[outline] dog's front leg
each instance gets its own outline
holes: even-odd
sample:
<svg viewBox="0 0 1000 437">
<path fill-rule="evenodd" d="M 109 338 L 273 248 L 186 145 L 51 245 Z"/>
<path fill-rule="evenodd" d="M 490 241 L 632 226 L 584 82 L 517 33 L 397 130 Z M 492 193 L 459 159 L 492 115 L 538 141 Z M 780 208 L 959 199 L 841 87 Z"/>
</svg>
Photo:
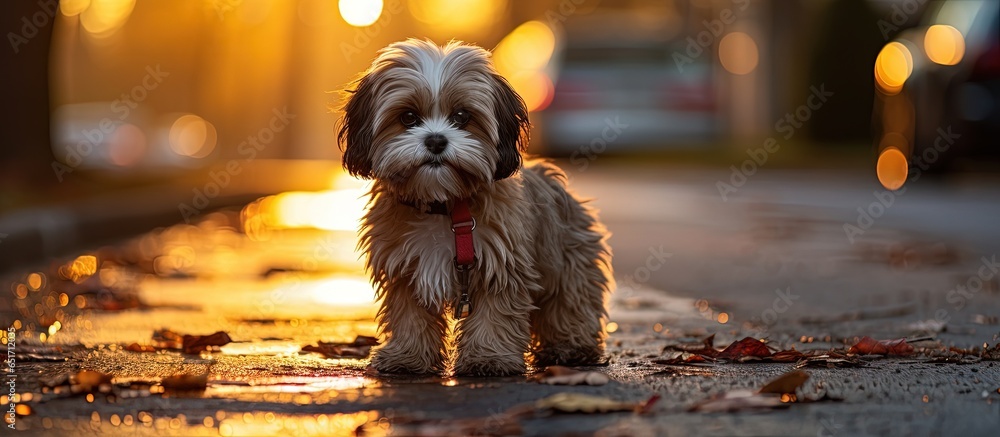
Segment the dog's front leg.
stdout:
<svg viewBox="0 0 1000 437">
<path fill-rule="evenodd" d="M 408 281 L 397 281 L 386 286 L 378 318 L 381 332 L 387 337 L 386 343 L 376 351 L 371 364 L 378 372 L 390 373 L 413 373 L 417 374 L 442 373 L 445 369 L 447 361 L 447 352 L 445 341 L 447 334 L 447 324 L 442 310 L 432 310 L 419 305 L 414 296 Z"/>
<path fill-rule="evenodd" d="M 507 281 L 506 287 L 491 289 L 489 285 L 485 287 L 474 287 L 470 292 L 472 311 L 469 316 L 461 320 L 458 327 L 457 352 L 455 371 L 456 375 L 493 376 L 523 374 L 526 369 L 524 357 L 530 342 L 530 328 L 529 313 L 534 308 L 531 304 L 528 289 L 517 281 Z M 482 279 L 474 278 L 473 283 L 483 283 Z M 488 281 L 493 285 L 499 281 Z"/>
</svg>

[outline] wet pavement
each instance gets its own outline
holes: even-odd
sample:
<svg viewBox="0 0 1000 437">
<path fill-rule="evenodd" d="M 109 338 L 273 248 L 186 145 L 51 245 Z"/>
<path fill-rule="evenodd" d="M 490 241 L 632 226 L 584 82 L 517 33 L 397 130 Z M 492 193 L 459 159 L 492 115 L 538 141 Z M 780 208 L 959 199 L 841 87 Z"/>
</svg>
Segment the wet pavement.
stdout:
<svg viewBox="0 0 1000 437">
<path fill-rule="evenodd" d="M 597 167 L 578 172 L 568 165 L 574 189 L 594 200 L 613 235 L 614 265 L 619 288 L 612 300 L 608 366 L 589 369 L 608 374 L 612 382 L 599 386 L 553 386 L 522 378 L 411 377 L 378 375 L 366 370 L 367 358 L 332 358 L 302 347 L 375 335 L 373 295 L 354 250 L 359 187 L 346 182 L 325 192 L 283 194 L 207 215 L 200 222 L 159 229 L 111 246 L 83 250 L 50 264 L 6 273 L 7 294 L 0 302 L 0 321 L 14 332 L 14 399 L 6 395 L 0 404 L 16 404 L 15 429 L 37 435 L 135 434 L 200 435 L 464 435 L 468 434 L 585 435 L 991 435 L 1000 425 L 1000 362 L 970 354 L 944 359 L 949 347 L 981 350 L 1000 341 L 1000 282 L 990 269 L 999 250 L 1000 181 L 972 178 L 910 187 L 889 202 L 872 177 L 818 172 L 760 171 L 723 200 L 716 183 L 729 180 L 729 172 Z M 844 351 L 862 336 L 884 339 L 908 338 L 917 349 L 911 356 L 858 356 L 859 367 L 806 367 L 809 378 L 781 408 L 713 413 L 688 411 L 706 399 L 739 389 L 755 389 L 795 367 L 797 363 L 727 362 L 669 365 L 655 363 L 673 355 L 665 346 L 698 341 L 713 333 L 717 349 L 747 336 L 764 340 L 773 350 Z M 553 414 L 535 402 L 563 392 L 584 393 L 647 407 L 641 412 Z M 174 349 L 162 337 L 164 329 L 183 334 L 227 333 L 232 341 L 194 354 Z M 87 385 L 78 371 L 93 370 L 111 378 Z M 176 375 L 189 375 L 192 388 L 167 382 Z M 879 213 L 868 222 L 857 209 Z"/>
</svg>

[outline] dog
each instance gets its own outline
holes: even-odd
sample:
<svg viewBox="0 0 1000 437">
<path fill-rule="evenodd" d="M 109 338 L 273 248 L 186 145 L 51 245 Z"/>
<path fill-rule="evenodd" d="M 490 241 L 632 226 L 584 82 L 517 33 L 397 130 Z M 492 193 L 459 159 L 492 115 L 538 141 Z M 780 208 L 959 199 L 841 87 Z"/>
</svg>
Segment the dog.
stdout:
<svg viewBox="0 0 1000 437">
<path fill-rule="evenodd" d="M 359 247 L 366 255 L 366 267 L 381 303 L 377 318 L 384 344 L 375 350 L 370 364 L 378 373 L 449 374 L 481 376 L 522 375 L 527 371 L 526 356 L 533 359 L 533 366 L 599 364 L 604 358 L 606 307 L 613 283 L 608 233 L 593 210 L 568 192 L 565 173 L 549 162 L 522 163 L 530 128 L 526 104 L 494 67 L 489 50 L 456 41 L 440 46 L 428 40 L 409 39 L 382 48 L 370 68 L 348 87 L 337 134 L 343 156 L 343 167 L 353 176 L 373 181 L 367 208 L 360 227 Z M 466 215 L 456 224 L 456 214 Z"/>
</svg>

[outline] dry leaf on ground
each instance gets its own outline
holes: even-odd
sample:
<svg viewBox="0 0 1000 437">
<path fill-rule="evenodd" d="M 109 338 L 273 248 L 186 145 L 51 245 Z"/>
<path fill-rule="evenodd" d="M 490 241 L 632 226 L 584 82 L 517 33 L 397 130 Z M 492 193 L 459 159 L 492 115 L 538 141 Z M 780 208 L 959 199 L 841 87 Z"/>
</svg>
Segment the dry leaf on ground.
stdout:
<svg viewBox="0 0 1000 437">
<path fill-rule="evenodd" d="M 539 400 L 534 403 L 535 410 L 563 413 L 603 413 L 621 411 L 639 411 L 644 407 L 644 403 L 624 402 L 615 400 L 601 396 L 578 393 L 563 392 Z"/>
<path fill-rule="evenodd" d="M 811 367 L 823 367 L 827 368 L 844 367 L 862 367 L 866 364 L 855 357 L 849 356 L 834 352 L 821 355 L 806 357 L 798 362 L 797 361 L 796 368 Z"/>
<path fill-rule="evenodd" d="M 809 377 L 807 373 L 799 370 L 795 370 L 784 374 L 770 381 L 757 391 L 742 389 L 730 391 L 692 406 L 688 411 L 697 412 L 728 412 L 744 410 L 786 408 L 796 399 L 794 393 Z"/>
<path fill-rule="evenodd" d="M 782 394 L 793 394 L 809 377 L 808 373 L 800 370 L 794 370 L 784 374 L 769 382 L 759 390 L 759 393 Z"/>
<path fill-rule="evenodd" d="M 328 358 L 366 358 L 370 353 L 371 348 L 379 343 L 376 338 L 367 336 L 357 336 L 354 341 L 349 343 L 317 342 L 317 345 L 307 345 L 302 347 L 300 351 L 309 352 L 316 352 L 321 354 Z"/>
<path fill-rule="evenodd" d="M 175 391 L 204 391 L 207 387 L 208 373 L 194 375 L 192 374 L 179 374 L 164 378 L 161 383 L 164 389 Z"/>
<path fill-rule="evenodd" d="M 906 339 L 883 340 L 875 340 L 868 336 L 864 336 L 853 346 L 847 352 L 851 354 L 870 355 L 897 355 L 901 356 L 913 354 L 914 348 L 906 342 Z"/>
<path fill-rule="evenodd" d="M 655 364 L 668 365 L 698 365 L 709 361 L 711 359 L 701 355 L 684 352 L 681 352 L 672 358 L 666 359 L 653 359 L 651 362 Z"/>
<path fill-rule="evenodd" d="M 600 372 L 592 371 L 582 371 L 562 366 L 548 366 L 545 371 L 533 376 L 529 379 L 542 383 L 553 385 L 588 385 L 597 386 L 607 384 L 610 380 L 608 376 Z"/>
<path fill-rule="evenodd" d="M 673 345 L 668 345 L 663 348 L 663 352 L 670 351 L 679 351 L 694 354 L 704 355 L 710 357 L 714 357 L 719 353 L 714 347 L 714 341 L 715 333 L 705 338 L 699 343 L 684 343 Z"/>
<path fill-rule="evenodd" d="M 765 344 L 758 340 L 751 337 L 745 337 L 745 338 L 730 345 L 716 356 L 716 358 L 737 361 L 751 360 L 755 358 L 763 358 L 770 357 L 772 354 Z"/>
<path fill-rule="evenodd" d="M 223 346 L 233 341 L 226 332 L 219 331 L 206 336 L 198 335 L 184 335 L 182 338 L 182 344 L 184 353 L 189 354 L 195 354 L 208 349 L 214 346 Z"/>
</svg>

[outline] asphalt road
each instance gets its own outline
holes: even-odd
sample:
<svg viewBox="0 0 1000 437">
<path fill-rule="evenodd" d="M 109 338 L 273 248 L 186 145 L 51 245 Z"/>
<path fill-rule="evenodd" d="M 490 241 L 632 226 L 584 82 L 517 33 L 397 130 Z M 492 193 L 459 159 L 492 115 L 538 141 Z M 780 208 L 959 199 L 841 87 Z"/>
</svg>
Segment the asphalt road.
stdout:
<svg viewBox="0 0 1000 437">
<path fill-rule="evenodd" d="M 608 367 L 590 369 L 608 374 L 612 382 L 601 386 L 549 386 L 524 378 L 387 377 L 366 372 L 366 358 L 327 358 L 300 348 L 321 341 L 343 342 L 375 332 L 372 303 L 357 264 L 352 233 L 287 230 L 252 239 L 237 231 L 239 214 L 217 214 L 197 226 L 177 226 L 89 254 L 122 264 L 74 283 L 58 279 L 59 263 L 37 267 L 46 277 L 33 285 L 29 270 L 8 273 L 11 297 L 0 301 L 3 324 L 16 323 L 16 429 L 36 435 L 94 434 L 251 435 L 423 434 L 518 433 L 532 435 L 992 435 L 1000 425 L 1000 367 L 996 361 L 972 360 L 959 364 L 934 362 L 921 351 L 997 344 L 1000 286 L 990 267 L 1000 249 L 998 181 L 975 178 L 917 184 L 889 199 L 868 174 L 760 171 L 722 198 L 717 182 L 730 180 L 729 171 L 592 166 L 582 171 L 567 165 L 574 188 L 594 200 L 611 232 L 619 290 L 614 297 Z M 713 413 L 687 411 L 706 399 L 739 389 L 756 389 L 794 367 L 794 363 L 710 363 L 697 366 L 668 366 L 653 362 L 670 354 L 663 347 L 712 335 L 717 349 L 746 336 L 763 339 L 775 349 L 841 350 L 866 334 L 877 339 L 911 338 L 920 353 L 903 357 L 865 357 L 861 367 L 808 368 L 809 378 L 796 392 L 800 400 L 775 409 Z M 645 413 L 548 414 L 533 403 L 562 392 L 586 393 L 635 404 L 660 395 Z M 233 341 L 214 351 L 188 355 L 179 351 L 135 352 L 124 349 L 130 344 L 151 345 L 153 331 L 164 328 L 197 335 L 225 330 Z M 111 383 L 93 396 L 42 388 L 84 368 L 112 376 Z M 207 375 L 207 386 L 191 391 L 164 390 L 162 379 L 177 374 Z M 859 207 L 873 217 L 859 222 Z M 334 248 L 317 257 L 316 247 Z M 844 224 L 858 227 L 850 238 Z"/>
</svg>

